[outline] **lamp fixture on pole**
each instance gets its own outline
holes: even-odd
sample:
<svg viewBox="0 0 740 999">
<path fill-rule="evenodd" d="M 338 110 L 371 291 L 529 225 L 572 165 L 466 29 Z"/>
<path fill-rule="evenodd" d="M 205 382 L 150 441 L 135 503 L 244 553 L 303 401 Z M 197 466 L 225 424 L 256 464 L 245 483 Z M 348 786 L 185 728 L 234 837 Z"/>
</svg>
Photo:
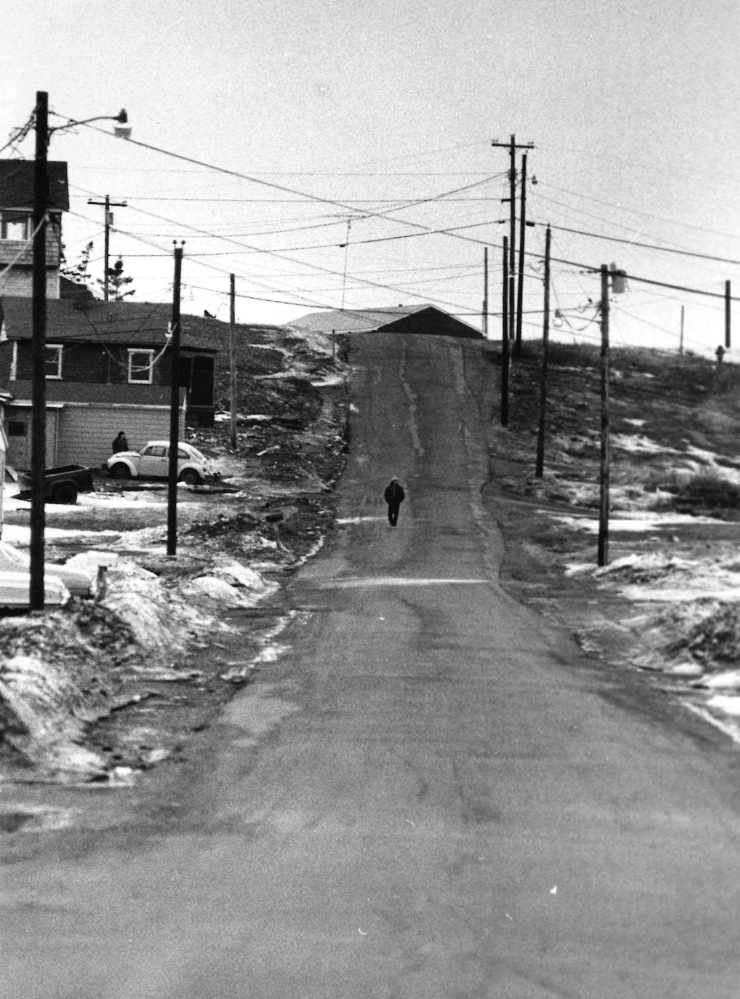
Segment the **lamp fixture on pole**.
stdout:
<svg viewBox="0 0 740 999">
<path fill-rule="evenodd" d="M 33 227 L 32 306 L 32 381 L 30 559 L 29 610 L 43 610 L 45 602 L 44 558 L 45 548 L 45 517 L 44 478 L 46 462 L 46 301 L 47 297 L 46 236 L 49 203 L 48 184 L 48 147 L 53 132 L 99 120 L 113 120 L 119 124 L 113 133 L 127 139 L 131 133 L 126 112 L 123 108 L 116 116 L 100 116 L 82 121 L 69 121 L 65 124 L 49 129 L 48 124 L 48 93 L 40 91 L 36 93 Z"/>
</svg>

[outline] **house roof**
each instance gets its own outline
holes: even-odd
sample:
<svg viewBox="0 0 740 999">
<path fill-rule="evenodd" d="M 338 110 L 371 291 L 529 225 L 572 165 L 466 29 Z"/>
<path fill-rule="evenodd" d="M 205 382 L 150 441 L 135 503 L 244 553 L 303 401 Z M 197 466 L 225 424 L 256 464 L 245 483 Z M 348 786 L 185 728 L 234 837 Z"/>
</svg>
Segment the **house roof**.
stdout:
<svg viewBox="0 0 740 999">
<path fill-rule="evenodd" d="M 48 342 L 88 342 L 162 348 L 171 319 L 172 308 L 170 304 L 130 302 L 106 302 L 95 299 L 49 299 L 47 303 L 46 338 Z M 4 335 L 9 339 L 30 339 L 32 335 L 32 300 L 28 298 L 4 296 L 0 299 L 0 317 Z M 223 322 L 187 315 L 181 315 L 181 346 L 187 349 L 215 353 L 220 348 L 213 334 L 213 326 L 228 327 Z"/>
<path fill-rule="evenodd" d="M 332 310 L 309 313 L 285 325 L 293 328 L 317 332 L 329 333 L 333 330 L 337 332 L 362 332 L 376 330 L 400 317 L 420 311 L 428 307 L 424 305 L 407 307 L 401 306 L 395 307 L 343 310 Z"/>
<path fill-rule="evenodd" d="M 417 306 L 401 306 L 395 307 L 343 310 L 334 310 L 310 313 L 285 325 L 291 328 L 325 333 L 364 332 L 372 332 L 389 328 L 409 317 L 416 316 L 420 319 L 431 316 L 444 320 L 451 326 L 460 327 L 459 335 L 480 336 L 480 332 L 469 324 L 460 320 L 436 306 L 428 304 L 421 304 Z M 441 332 L 441 330 L 426 329 L 420 328 L 420 332 Z M 400 332 L 408 324 L 403 324 L 396 327 Z"/>
<path fill-rule="evenodd" d="M 34 160 L 0 160 L 0 209 L 32 209 L 34 204 Z M 69 211 L 67 163 L 62 161 L 47 161 L 47 173 L 49 181 L 49 208 L 53 211 Z"/>
</svg>

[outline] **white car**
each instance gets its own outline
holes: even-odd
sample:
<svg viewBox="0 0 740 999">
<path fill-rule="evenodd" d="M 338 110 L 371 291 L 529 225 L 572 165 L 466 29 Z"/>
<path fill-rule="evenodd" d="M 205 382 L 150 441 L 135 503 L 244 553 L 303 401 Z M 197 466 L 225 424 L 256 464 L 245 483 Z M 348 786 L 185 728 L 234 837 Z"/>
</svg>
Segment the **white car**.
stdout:
<svg viewBox="0 0 740 999">
<path fill-rule="evenodd" d="M 141 451 L 123 451 L 114 453 L 101 467 L 116 479 L 143 478 L 169 478 L 169 441 L 150 441 Z M 219 477 L 211 461 L 196 448 L 188 443 L 178 442 L 178 480 L 193 485 Z"/>
</svg>

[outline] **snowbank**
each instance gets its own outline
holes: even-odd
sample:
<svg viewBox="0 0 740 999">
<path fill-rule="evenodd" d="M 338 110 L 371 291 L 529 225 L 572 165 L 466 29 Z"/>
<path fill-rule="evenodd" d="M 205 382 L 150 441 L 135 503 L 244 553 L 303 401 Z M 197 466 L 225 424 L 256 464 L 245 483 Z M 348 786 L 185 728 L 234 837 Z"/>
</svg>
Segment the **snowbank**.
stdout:
<svg viewBox="0 0 740 999">
<path fill-rule="evenodd" d="M 92 551 L 77 555 L 66 563 L 69 568 L 86 571 L 95 580 L 99 566 L 105 566 L 105 594 L 98 593 L 99 601 L 76 602 L 66 610 L 0 620 L 0 744 L 16 768 L 22 768 L 28 779 L 91 780 L 106 774 L 105 758 L 82 747 L 86 724 L 111 711 L 121 690 L 121 666 L 130 674 L 169 666 L 187 651 L 191 641 L 212 636 L 214 630 L 227 628 L 212 616 L 218 605 L 251 606 L 274 591 L 278 584 L 266 582 L 259 573 L 232 559 L 217 560 L 206 575 L 169 587 L 156 575 L 117 553 Z"/>
</svg>

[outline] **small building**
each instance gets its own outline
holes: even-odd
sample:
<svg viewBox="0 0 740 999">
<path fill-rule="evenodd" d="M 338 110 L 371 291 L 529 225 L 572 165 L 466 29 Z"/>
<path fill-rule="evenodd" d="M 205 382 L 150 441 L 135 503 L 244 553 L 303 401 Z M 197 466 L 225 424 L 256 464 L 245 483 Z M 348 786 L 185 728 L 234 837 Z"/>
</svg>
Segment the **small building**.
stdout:
<svg viewBox="0 0 740 999">
<path fill-rule="evenodd" d="M 119 430 L 125 430 L 131 448 L 142 446 L 150 439 L 169 436 L 171 382 L 170 305 L 132 302 L 106 302 L 83 298 L 47 300 L 46 359 L 47 430 L 47 467 L 70 463 L 98 466 L 110 455 L 111 442 Z M 0 299 L 0 389 L 5 391 L 5 424 L 8 440 L 8 464 L 22 469 L 30 466 L 32 386 L 32 302 L 30 298 L 4 297 Z M 210 336 L 199 332 L 199 326 L 208 322 L 193 316 L 181 316 L 180 394 L 181 420 L 203 425 L 212 425 L 215 411 L 214 361 L 217 350 Z"/>
<path fill-rule="evenodd" d="M 109 456 L 113 437 L 123 428 L 132 447 L 143 446 L 149 439 L 169 436 L 170 411 L 171 357 L 169 332 L 171 305 L 125 301 L 105 302 L 95 299 L 87 287 L 68 280 L 60 273 L 62 213 L 69 209 L 67 163 L 49 161 L 49 222 L 46 235 L 46 380 L 47 466 L 74 463 L 96 466 Z M 32 387 L 32 331 L 34 162 L 19 160 L 0 160 L 0 397 L 3 401 L 8 464 L 20 468 L 30 467 Z M 181 421 L 210 426 L 215 414 L 214 361 L 218 349 L 208 322 L 192 316 L 181 317 L 180 398 Z"/>
<path fill-rule="evenodd" d="M 418 305 L 420 306 L 341 310 L 331 310 L 310 313 L 287 324 L 288 328 L 324 333 L 364 333 L 385 332 L 406 335 L 427 335 L 463 338 L 483 338 L 483 334 L 476 328 L 433 305 Z"/>
<path fill-rule="evenodd" d="M 33 237 L 34 161 L 15 160 L 0 160 L 0 295 L 8 295 L 30 297 L 32 293 Z M 46 231 L 47 298 L 60 298 L 60 274 L 62 213 L 69 210 L 67 162 L 50 161 L 46 164 L 49 183 L 49 222 Z"/>
</svg>

